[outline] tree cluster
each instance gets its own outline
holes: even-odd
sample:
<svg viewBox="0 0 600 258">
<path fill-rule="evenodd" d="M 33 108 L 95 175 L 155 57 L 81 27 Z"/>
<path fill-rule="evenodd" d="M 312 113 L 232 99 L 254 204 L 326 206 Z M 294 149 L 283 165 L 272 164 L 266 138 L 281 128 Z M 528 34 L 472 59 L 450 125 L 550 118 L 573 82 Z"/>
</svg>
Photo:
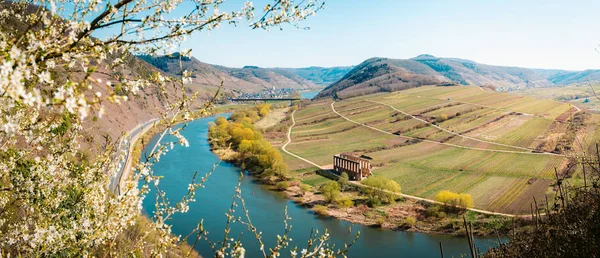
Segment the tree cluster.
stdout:
<svg viewBox="0 0 600 258">
<path fill-rule="evenodd" d="M 400 185 L 395 181 L 384 177 L 376 176 L 372 176 L 363 180 L 361 183 L 366 186 L 361 188 L 364 193 L 368 196 L 369 200 L 369 204 L 372 206 L 377 206 L 383 203 L 393 203 L 397 198 L 397 194 L 399 194 L 401 190 Z"/>
<path fill-rule="evenodd" d="M 457 206 L 465 208 L 470 208 L 474 207 L 474 204 L 471 195 L 469 194 L 462 193 L 460 194 L 445 190 L 440 192 L 433 198 L 437 201 L 445 204 L 451 206 Z"/>
<path fill-rule="evenodd" d="M 272 176 L 282 179 L 287 178 L 287 166 L 278 150 L 270 145 L 268 141 L 264 139 L 262 135 L 252 124 L 270 113 L 270 106 L 267 104 L 261 104 L 249 109 L 236 111 L 230 116 L 229 120 L 219 116 L 209 128 L 209 137 L 212 147 L 216 149 L 223 149 L 230 148 L 238 153 L 236 161 L 241 163 L 244 169 L 266 178 Z"/>
</svg>

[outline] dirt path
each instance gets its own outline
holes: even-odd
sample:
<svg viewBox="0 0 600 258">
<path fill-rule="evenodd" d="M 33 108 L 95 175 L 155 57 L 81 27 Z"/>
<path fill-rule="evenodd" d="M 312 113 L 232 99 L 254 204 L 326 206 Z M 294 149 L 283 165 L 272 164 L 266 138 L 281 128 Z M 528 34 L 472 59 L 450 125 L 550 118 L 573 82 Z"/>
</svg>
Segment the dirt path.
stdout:
<svg viewBox="0 0 600 258">
<path fill-rule="evenodd" d="M 336 177 L 340 177 L 334 173 L 326 166 L 321 166 L 309 160 L 288 151 L 284 148 L 291 142 L 291 135 L 292 129 L 295 124 L 295 110 L 291 113 L 292 123 L 289 129 L 287 135 L 287 142 L 282 146 L 282 150 L 287 153 L 318 168 L 326 171 Z M 400 193 L 391 192 L 384 190 L 363 185 L 359 182 L 355 181 L 348 181 L 351 183 L 358 186 L 371 188 L 376 190 L 383 191 L 405 198 L 436 204 L 444 204 L 433 200 L 424 198 Z M 517 217 L 528 218 L 532 215 L 523 215 L 511 214 L 495 212 L 472 208 L 467 208 L 467 210 L 473 211 L 478 213 L 490 215 L 495 215 L 509 217 Z M 360 124 L 360 123 L 350 120 L 337 112 L 332 105 L 336 102 L 332 102 L 331 106 L 334 112 L 343 118 L 347 120 L 355 123 Z M 362 125 L 381 132 L 388 133 L 388 132 L 376 128 L 361 124 Z"/>
<path fill-rule="evenodd" d="M 416 196 L 393 192 L 369 186 L 364 185 L 357 181 L 349 181 L 349 183 L 356 185 L 360 187 L 365 187 L 373 189 L 378 191 L 382 191 L 388 193 L 403 197 L 404 198 L 427 202 L 429 203 L 436 204 L 445 205 L 445 204 L 434 200 L 418 197 Z M 483 214 L 491 215 L 495 215 L 509 217 L 513 217 L 518 218 L 516 217 L 528 218 L 532 215 L 526 215 L 510 214 L 497 212 L 489 211 L 473 208 L 466 208 L 467 210 Z M 331 174 L 337 177 L 337 174 L 327 171 Z M 459 207 L 462 208 L 464 207 Z"/>
<path fill-rule="evenodd" d="M 299 159 L 312 165 L 321 169 L 326 169 L 325 166 L 321 166 L 307 159 L 306 159 L 286 150 L 286 148 L 291 141 L 291 135 L 292 129 L 295 125 L 296 124 L 294 115 L 296 111 L 295 109 L 291 114 L 292 124 L 288 130 L 287 135 L 287 141 L 281 148 L 284 152 Z"/>
<path fill-rule="evenodd" d="M 460 134 L 449 130 L 439 126 L 431 123 L 427 121 L 414 116 L 408 113 L 398 109 L 389 104 L 384 103 L 375 101 L 367 100 L 369 102 L 376 103 L 387 106 L 398 112 L 399 112 L 412 118 L 427 124 L 445 132 L 464 138 L 476 141 L 494 145 L 499 146 L 506 147 L 523 150 L 531 152 L 535 151 L 535 150 L 523 147 L 516 146 L 498 143 L 484 140 Z"/>
<path fill-rule="evenodd" d="M 512 112 L 519 113 L 526 116 L 534 116 L 534 114 L 526 113 L 522 112 L 518 112 L 503 108 L 501 108 L 490 106 L 475 103 L 460 101 L 450 100 L 441 98 L 427 97 L 423 97 L 418 95 L 404 94 L 400 94 L 403 96 L 410 96 L 420 98 L 422 98 L 440 100 L 457 103 L 470 105 L 487 108 L 506 112 Z"/>
<path fill-rule="evenodd" d="M 546 155 L 561 156 L 565 155 L 543 152 L 526 152 L 520 151 L 500 150 L 496 150 L 464 146 L 453 144 L 424 139 L 418 139 L 422 141 L 432 143 L 449 146 L 459 148 L 473 150 L 493 152 L 506 153 L 512 153 L 530 155 Z M 335 101 L 331 103 L 331 107 L 334 113 L 348 121 L 386 134 L 391 135 L 398 136 L 394 134 L 359 122 L 350 119 L 341 114 L 335 110 L 334 105 Z M 402 137 L 413 139 L 417 139 L 412 137 L 402 135 Z M 380 103 L 378 104 L 384 104 Z"/>
</svg>

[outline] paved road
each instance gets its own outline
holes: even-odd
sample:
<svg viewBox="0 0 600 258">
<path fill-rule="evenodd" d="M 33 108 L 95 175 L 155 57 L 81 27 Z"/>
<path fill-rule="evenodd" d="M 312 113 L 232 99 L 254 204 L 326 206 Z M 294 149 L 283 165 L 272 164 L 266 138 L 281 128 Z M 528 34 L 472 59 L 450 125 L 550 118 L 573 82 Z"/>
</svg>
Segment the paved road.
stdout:
<svg viewBox="0 0 600 258">
<path fill-rule="evenodd" d="M 131 154 L 133 150 L 133 145 L 139 136 L 140 136 L 152 126 L 159 119 L 153 119 L 146 122 L 139 124 L 128 132 L 122 137 L 118 148 L 119 152 L 125 151 L 126 153 L 125 157 L 117 161 L 118 162 L 117 167 L 119 171 L 110 181 L 109 189 L 120 196 L 120 184 L 123 178 L 128 176 L 131 163 Z"/>
<path fill-rule="evenodd" d="M 326 166 L 321 166 L 309 160 L 290 152 L 285 149 L 291 141 L 291 134 L 293 126 L 295 126 L 295 116 L 294 118 L 295 111 L 291 112 L 292 124 L 289 129 L 287 135 L 288 140 L 282 147 L 283 151 L 318 168 L 323 170 L 336 177 L 340 177 L 332 171 L 326 168 Z M 358 181 L 348 181 L 351 183 L 358 186 L 362 187 L 366 187 L 385 192 L 389 193 L 394 194 L 401 197 L 414 200 L 437 204 L 444 204 L 433 200 L 419 197 L 405 194 L 392 192 L 368 186 L 362 184 Z M 517 217 L 528 218 L 532 215 L 523 215 L 502 213 L 472 208 L 467 208 L 467 210 L 473 211 L 478 213 L 490 215 L 495 215 L 509 217 Z M 366 126 L 372 129 L 386 133 L 389 133 L 374 127 Z M 339 115 L 333 107 L 333 101 L 331 105 L 335 113 Z M 346 118 L 341 115 L 341 117 Z M 357 123 L 357 122 L 351 121 Z"/>
<path fill-rule="evenodd" d="M 492 152 L 507 153 L 512 153 L 528 155 L 546 155 L 561 156 L 565 155 L 551 153 L 539 152 L 524 152 L 520 151 L 498 150 L 486 149 L 482 148 L 470 147 L 453 144 L 424 139 L 418 139 L 413 137 L 405 136 L 403 134 L 402 138 L 403 137 L 411 139 L 416 139 L 425 142 L 433 143 L 443 145 L 459 148 L 473 150 Z M 397 135 L 359 122 L 350 119 L 341 114 L 335 110 L 334 105 L 335 101 L 331 103 L 331 107 L 334 113 L 348 121 L 386 134 L 391 135 L 397 136 Z"/>
</svg>

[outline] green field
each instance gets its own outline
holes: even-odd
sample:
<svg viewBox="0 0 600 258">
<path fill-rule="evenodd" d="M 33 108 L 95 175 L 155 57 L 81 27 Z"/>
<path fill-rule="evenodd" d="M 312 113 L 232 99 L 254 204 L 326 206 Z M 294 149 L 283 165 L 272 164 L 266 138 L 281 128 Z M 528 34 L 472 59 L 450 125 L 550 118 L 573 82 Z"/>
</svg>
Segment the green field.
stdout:
<svg viewBox="0 0 600 258">
<path fill-rule="evenodd" d="M 528 213 L 533 197 L 543 198 L 545 194 L 552 193 L 550 186 L 554 177 L 554 169 L 565 169 L 569 159 L 563 154 L 555 155 L 546 152 L 553 150 L 557 141 L 565 132 L 571 106 L 563 103 L 506 93 L 493 92 L 476 87 L 442 87 L 426 86 L 398 92 L 373 94 L 336 102 L 333 106 L 337 112 L 358 124 L 346 120 L 333 111 L 330 100 L 317 101 L 301 108 L 295 113 L 296 125 L 292 131 L 292 143 L 287 147 L 289 151 L 323 166 L 330 165 L 334 154 L 346 152 L 370 156 L 375 167 L 374 173 L 398 181 L 404 193 L 432 199 L 438 191 L 445 190 L 472 194 L 477 208 L 494 211 L 514 213 Z M 577 134 L 586 145 L 575 149 L 589 150 L 592 143 L 600 139 L 597 127 L 600 122 L 599 115 L 591 114 Z M 306 168 L 307 164 L 303 164 L 291 156 L 285 155 L 291 169 Z M 310 175 L 311 183 L 319 183 L 318 175 Z M 367 125 L 384 131 L 374 130 Z"/>
</svg>

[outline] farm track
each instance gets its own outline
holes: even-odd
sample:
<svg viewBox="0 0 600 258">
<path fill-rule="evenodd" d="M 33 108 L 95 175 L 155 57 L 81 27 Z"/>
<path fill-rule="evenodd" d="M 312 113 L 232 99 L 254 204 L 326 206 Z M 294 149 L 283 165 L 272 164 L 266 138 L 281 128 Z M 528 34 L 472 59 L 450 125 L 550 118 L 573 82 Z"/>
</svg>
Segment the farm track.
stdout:
<svg viewBox="0 0 600 258">
<path fill-rule="evenodd" d="M 474 103 L 468 102 L 451 100 L 450 102 L 452 102 L 470 105 L 482 107 L 496 110 L 500 111 L 511 112 L 515 112 L 504 108 L 500 108 L 491 106 Z M 420 98 L 432 99 L 439 100 L 447 100 L 448 99 L 429 97 L 424 97 L 417 95 L 403 95 L 406 96 L 410 96 Z M 534 116 L 534 114 L 532 114 L 521 112 L 517 112 L 527 116 Z M 563 102 L 559 102 L 559 103 L 564 104 Z"/>
<path fill-rule="evenodd" d="M 387 106 L 398 112 L 402 113 L 424 123 L 425 123 L 445 132 L 464 138 L 480 142 L 498 146 L 506 147 L 523 150 L 532 152 L 536 150 L 523 147 L 516 146 L 499 143 L 483 140 L 457 133 L 424 120 L 396 108 L 389 104 L 387 104 L 375 101 L 367 100 L 369 102 L 376 103 Z M 563 155 L 553 153 L 545 152 L 544 153 L 556 155 L 563 156 Z"/>
<path fill-rule="evenodd" d="M 319 168 L 320 169 L 324 169 L 324 167 L 317 164 L 309 160 L 299 156 L 286 150 L 286 148 L 291 142 L 291 135 L 292 129 L 295 125 L 296 124 L 294 115 L 296 111 L 295 109 L 291 114 L 292 122 L 292 124 L 288 130 L 287 136 L 287 140 L 286 142 L 281 148 L 284 152 L 299 159 L 312 165 Z"/>
<path fill-rule="evenodd" d="M 401 136 L 411 139 L 417 139 L 426 142 L 444 145 L 459 148 L 473 150 L 493 152 L 506 153 L 512 153 L 530 155 L 545 155 L 560 156 L 564 156 L 564 155 L 552 153 L 544 152 L 531 152 L 532 150 L 524 148 L 530 152 L 517 151 L 503 150 L 497 150 L 480 148 L 464 146 L 448 143 L 431 140 L 425 139 L 420 139 L 403 135 Z M 399 136 L 397 135 L 377 128 L 352 120 L 348 118 L 336 111 L 334 105 L 335 101 L 331 103 L 331 107 L 334 113 L 338 114 L 341 117 L 348 121 L 371 129 L 383 133 L 390 135 Z M 408 115 L 412 117 L 410 114 L 401 111 L 394 108 L 396 110 L 404 114 Z M 474 138 L 474 140 L 483 142 L 488 143 L 488 142 Z M 387 105 L 389 104 L 380 103 L 373 101 L 369 101 L 380 104 Z M 424 122 L 426 121 L 415 118 L 416 119 Z M 513 146 L 507 145 L 509 147 Z"/>
<path fill-rule="evenodd" d="M 284 152 L 290 155 L 308 163 L 316 167 L 325 171 L 333 176 L 338 177 L 338 175 L 332 172 L 325 166 L 321 166 L 309 160 L 288 151 L 286 148 L 289 143 L 291 143 L 291 135 L 292 129 L 295 125 L 295 119 L 294 115 L 296 111 L 295 109 L 291 114 L 292 124 L 288 130 L 287 137 L 287 141 L 281 148 Z M 382 191 L 396 195 L 401 197 L 418 201 L 422 201 L 434 204 L 439 204 L 444 205 L 446 204 L 433 200 L 416 196 L 393 192 L 388 191 L 364 185 L 359 182 L 353 181 L 349 181 L 350 183 L 360 187 L 365 187 L 380 191 Z M 467 210 L 475 212 L 482 214 L 518 218 L 530 218 L 532 215 L 525 215 L 502 213 L 472 208 L 466 208 Z M 348 119 L 344 117 L 335 110 L 333 104 L 336 102 L 332 102 L 331 106 L 334 112 L 347 120 L 357 124 L 362 124 Z M 391 134 L 387 132 L 373 127 L 367 126 L 372 129 L 386 133 Z"/>
</svg>

